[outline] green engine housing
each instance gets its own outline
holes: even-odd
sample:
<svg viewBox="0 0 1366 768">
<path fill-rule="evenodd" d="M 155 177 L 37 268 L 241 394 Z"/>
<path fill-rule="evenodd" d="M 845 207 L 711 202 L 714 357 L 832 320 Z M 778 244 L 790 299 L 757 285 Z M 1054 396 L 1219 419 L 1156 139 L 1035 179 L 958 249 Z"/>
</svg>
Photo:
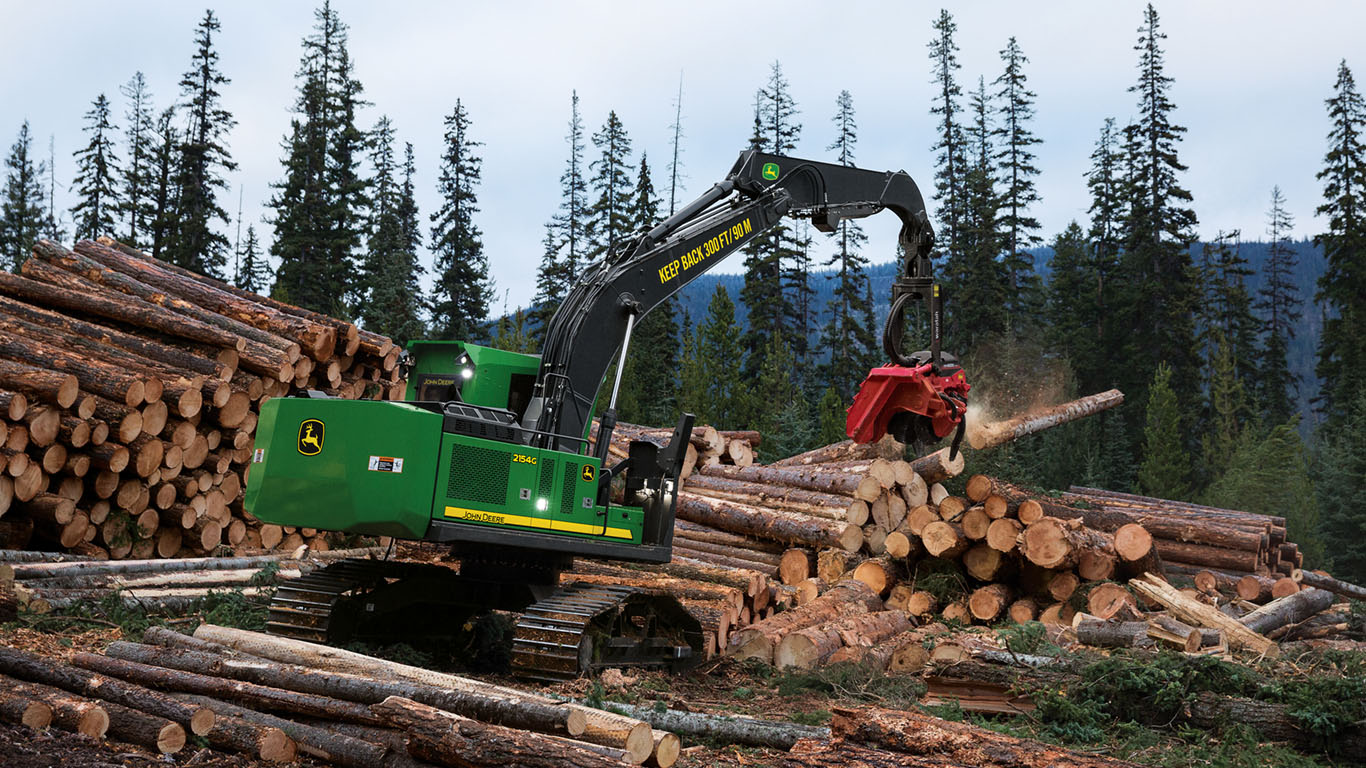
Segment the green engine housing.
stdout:
<svg viewBox="0 0 1366 768">
<path fill-rule="evenodd" d="M 409 376 L 408 403 L 300 397 L 272 398 L 262 406 L 245 496 L 246 510 L 267 523 L 361 534 L 502 546 L 632 560 L 668 560 L 668 545 L 644 541 L 646 509 L 634 506 L 597 504 L 599 460 L 584 454 L 530 447 L 501 435 L 469 434 L 479 430 L 430 405 L 456 399 L 468 404 L 522 412 L 540 361 L 535 357 L 456 342 L 418 342 L 409 346 L 415 362 Z"/>
</svg>

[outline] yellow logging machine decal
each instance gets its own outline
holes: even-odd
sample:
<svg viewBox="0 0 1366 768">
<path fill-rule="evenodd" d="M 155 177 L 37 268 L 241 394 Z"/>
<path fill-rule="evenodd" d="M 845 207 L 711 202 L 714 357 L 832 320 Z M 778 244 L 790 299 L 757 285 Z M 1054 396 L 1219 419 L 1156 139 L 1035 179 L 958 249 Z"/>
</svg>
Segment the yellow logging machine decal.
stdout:
<svg viewBox="0 0 1366 768">
<path fill-rule="evenodd" d="M 658 270 L 661 284 L 673 279 L 681 273 L 689 270 L 724 250 L 733 246 L 752 232 L 751 219 L 747 218 L 723 230 Z"/>
</svg>

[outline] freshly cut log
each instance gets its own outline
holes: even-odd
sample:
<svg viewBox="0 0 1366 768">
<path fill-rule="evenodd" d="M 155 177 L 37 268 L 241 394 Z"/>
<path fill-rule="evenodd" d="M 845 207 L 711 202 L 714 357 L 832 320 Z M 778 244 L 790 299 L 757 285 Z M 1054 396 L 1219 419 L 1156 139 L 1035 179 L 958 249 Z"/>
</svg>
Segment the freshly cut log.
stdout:
<svg viewBox="0 0 1366 768">
<path fill-rule="evenodd" d="M 769 539 L 785 543 L 815 547 L 826 546 L 838 546 L 848 551 L 857 551 L 863 543 L 863 533 L 859 527 L 839 522 L 781 513 L 753 506 L 709 500 L 684 491 L 679 494 L 677 513 L 680 518 L 736 533 Z M 755 470 L 755 466 L 743 471 Z"/>
<path fill-rule="evenodd" d="M 825 738 L 829 736 L 829 728 L 800 725 L 794 723 L 737 716 L 726 716 L 651 707 L 613 703 L 613 707 L 632 717 L 640 719 L 659 729 L 697 740 L 711 740 L 721 743 L 786 750 L 802 738 Z"/>
<path fill-rule="evenodd" d="M 919 539 L 912 537 L 901 531 L 894 531 L 889 533 L 884 541 L 884 547 L 887 555 L 897 558 L 905 558 L 916 552 L 919 548 Z"/>
<path fill-rule="evenodd" d="M 965 460 L 961 450 L 951 460 L 949 456 L 950 448 L 944 448 L 910 462 L 914 472 L 922 478 L 925 483 L 930 484 L 939 483 L 961 474 L 965 465 Z"/>
<path fill-rule="evenodd" d="M 375 713 L 397 728 L 409 733 L 409 751 L 414 757 L 450 766 L 499 766 L 516 765 L 528 768 L 590 768 L 620 766 L 620 762 L 586 749 L 576 747 L 531 733 L 484 723 L 398 697 L 391 697 L 371 707 Z M 653 750 L 652 735 L 644 752 L 631 753 L 632 762 L 642 764 Z"/>
<path fill-rule="evenodd" d="M 1040 613 L 1038 603 L 1032 598 L 1025 597 L 1014 601 L 1008 610 L 1008 614 L 1012 621 L 1021 624 L 1036 620 Z"/>
<path fill-rule="evenodd" d="M 937 606 L 937 600 L 932 593 L 922 590 L 916 590 L 907 598 L 905 610 L 908 615 L 920 617 L 926 617 L 933 613 Z"/>
<path fill-rule="evenodd" d="M 1336 579 L 1322 571 L 1316 571 L 1302 570 L 1300 578 L 1300 583 L 1305 586 L 1320 588 L 1347 597 L 1360 600 L 1366 600 L 1366 588 Z"/>
<path fill-rule="evenodd" d="M 50 722 L 62 729 L 98 739 L 103 739 L 109 727 L 109 718 L 105 709 L 94 702 L 71 694 L 60 689 L 35 683 L 29 683 L 5 676 L 0 676 L 0 686 L 3 690 L 47 705 L 51 713 Z"/>
<path fill-rule="evenodd" d="M 962 564 L 969 575 L 980 581 L 995 581 L 1006 575 L 1007 570 L 1013 570 L 1015 563 L 1014 558 L 1009 558 L 1003 553 L 984 544 L 976 544 L 964 552 L 962 556 Z"/>
<path fill-rule="evenodd" d="M 76 376 L 82 389 L 130 406 L 140 405 L 145 399 L 146 389 L 143 379 L 126 371 L 118 366 L 98 360 L 27 337 L 19 336 L 9 332 L 0 332 L 0 357 Z M 0 276 L 0 285 L 5 280 Z"/>
<path fill-rule="evenodd" d="M 983 541 L 986 537 L 993 520 L 988 516 L 983 506 L 974 506 L 964 512 L 960 521 L 965 535 L 972 541 Z"/>
<path fill-rule="evenodd" d="M 1282 626 L 1303 621 L 1316 614 L 1329 608 L 1333 602 L 1333 593 L 1312 587 L 1273 601 L 1244 616 L 1239 620 L 1242 625 L 1250 630 L 1264 635 Z"/>
<path fill-rule="evenodd" d="M 917 536 L 922 535 L 925 526 L 940 519 L 936 509 L 928 504 L 922 504 L 911 509 L 907 517 L 906 524 L 908 529 Z"/>
<path fill-rule="evenodd" d="M 888 558 L 869 558 L 857 565 L 852 572 L 852 578 L 863 583 L 880 596 L 885 596 L 897 582 L 896 568 Z"/>
<path fill-rule="evenodd" d="M 1117 619 L 1132 621 L 1141 619 L 1134 596 L 1122 586 L 1115 583 L 1108 582 L 1095 585 L 1087 594 L 1087 612 L 1101 620 Z"/>
<path fill-rule="evenodd" d="M 1234 590 L 1240 599 L 1252 602 L 1261 603 L 1271 600 L 1275 580 L 1267 576 L 1256 574 L 1246 574 L 1236 582 Z"/>
<path fill-rule="evenodd" d="M 904 448 L 893 440 L 889 436 L 876 443 L 860 444 L 847 440 L 821 447 L 774 462 L 771 466 L 777 467 L 798 466 L 853 460 L 869 460 L 877 458 L 899 458 Z"/>
<path fill-rule="evenodd" d="M 1155 613 L 1147 615 L 1148 634 L 1152 639 L 1168 642 L 1189 653 L 1193 653 L 1210 646 L 1222 646 L 1226 648 L 1222 632 L 1216 629 L 1205 629 L 1193 627 L 1165 613 Z"/>
<path fill-rule="evenodd" d="M 0 721 L 27 726 L 36 730 L 45 728 L 53 721 L 53 712 L 51 707 L 42 701 L 35 700 L 13 690 L 0 690 Z"/>
<path fill-rule="evenodd" d="M 76 401 L 79 395 L 79 382 L 75 376 L 34 366 L 19 362 L 0 360 L 0 389 L 24 394 L 37 401 L 51 403 L 63 408 L 70 408 Z M 1 297 L 0 301 L 7 301 Z"/>
<path fill-rule="evenodd" d="M 1010 518 L 1001 518 L 992 521 L 988 527 L 986 537 L 987 545 L 1000 552 L 1007 553 L 1015 551 L 1018 547 L 1018 538 L 1023 529 L 1022 524 L 1017 520 Z"/>
<path fill-rule="evenodd" d="M 988 585 L 974 590 L 969 597 L 968 602 L 969 610 L 974 618 L 984 622 L 989 622 L 993 621 L 1002 614 L 1010 603 L 1013 596 L 1013 589 L 1007 584 L 998 583 Z"/>
<path fill-rule="evenodd" d="M 196 629 L 195 637 L 228 646 L 250 654 L 291 664 L 304 664 L 332 671 L 397 679 L 444 688 L 449 691 L 481 697 L 486 703 L 500 698 L 513 708 L 522 708 L 527 703 L 559 705 L 550 699 L 514 689 L 383 660 L 340 649 L 243 630 L 204 624 Z M 630 749 L 642 739 L 649 741 L 649 729 L 642 723 L 598 710 L 570 706 L 587 718 L 581 740 Z"/>
<path fill-rule="evenodd" d="M 968 432 L 969 443 L 975 450 L 983 450 L 1118 406 L 1123 403 L 1124 394 L 1115 388 L 1104 392 L 1084 397 L 1070 402 L 1018 416 L 1003 422 L 970 425 Z"/>
<path fill-rule="evenodd" d="M 790 666 L 802 669 L 811 669 L 843 646 L 870 646 L 880 641 L 910 630 L 911 625 L 905 614 L 897 611 L 883 611 L 853 616 L 828 623 L 794 631 L 783 637 L 774 650 L 774 666 L 781 668 Z"/>
<path fill-rule="evenodd" d="M 743 467 L 717 465 L 700 468 L 698 474 L 776 485 L 781 485 L 832 494 L 854 495 L 863 477 L 843 472 L 822 470 L 816 467 L 797 468 L 757 466 Z M 878 493 L 865 500 L 870 501 L 876 498 L 881 489 L 879 485 Z"/>
<path fill-rule="evenodd" d="M 214 725 L 213 711 L 187 705 L 161 693 L 72 667 L 57 664 L 34 654 L 0 646 L 0 672 L 22 679 L 62 688 L 71 692 L 130 707 L 189 726 L 196 735 L 205 735 Z"/>
<path fill-rule="evenodd" d="M 1255 551 L 1229 549 L 1162 539 L 1154 539 L 1154 546 L 1163 561 L 1173 561 L 1211 568 L 1255 572 L 1262 563 L 1261 556 Z"/>
<path fill-rule="evenodd" d="M 367 768 L 385 764 L 387 746 L 342 734 L 333 724 L 325 728 L 303 724 L 204 696 L 185 696 L 187 700 L 212 708 L 223 716 L 248 724 L 258 729 L 258 750 L 262 759 L 282 761 L 289 750 L 348 768 Z M 372 713 L 369 718 L 376 723 L 384 722 Z M 268 751 L 278 755 L 272 758 L 264 755 Z"/>
<path fill-rule="evenodd" d="M 1189 722 L 1198 727 L 1212 729 L 1221 727 L 1227 723 L 1238 723 L 1254 729 L 1267 741 L 1290 742 L 1305 748 L 1318 749 L 1322 747 L 1322 735 L 1313 733 L 1304 726 L 1304 721 L 1293 715 L 1291 705 L 1257 700 L 1224 697 L 1202 691 L 1185 708 Z M 1359 721 L 1347 727 L 1338 729 L 1333 738 L 1334 747 L 1343 755 L 1366 754 L 1366 728 Z"/>
<path fill-rule="evenodd" d="M 834 715 L 831 725 L 833 734 L 849 742 L 861 743 L 900 754 L 935 758 L 935 762 L 926 765 L 954 766 L 977 766 L 989 764 L 983 755 L 991 755 L 991 764 L 1022 768 L 1137 768 L 1136 764 L 1087 753 L 1075 752 L 1038 741 L 1010 736 L 964 722 L 948 721 L 918 712 L 872 708 L 860 709 L 832 708 Z"/>
<path fill-rule="evenodd" d="M 1080 585 L 1080 580 L 1074 572 L 1068 571 L 1054 572 L 1047 580 L 1047 591 L 1052 598 L 1060 602 L 1067 601 Z"/>
<path fill-rule="evenodd" d="M 1072 623 L 1078 642 L 1086 645 L 1100 647 L 1149 647 L 1154 644 L 1149 635 L 1149 623 L 1144 621 L 1103 620 L 1087 614 L 1078 614 Z"/>
<path fill-rule="evenodd" d="M 741 659 L 754 657 L 772 664 L 776 645 L 790 632 L 852 615 L 880 611 L 881 599 L 865 584 L 853 579 L 844 579 L 807 604 L 783 612 L 732 633 L 726 653 Z"/>
<path fill-rule="evenodd" d="M 292 561 L 287 555 L 275 554 L 258 556 L 187 558 L 172 560 L 141 560 L 89 562 L 29 563 L 15 566 L 14 577 L 19 580 L 23 580 L 64 574 L 86 576 L 109 575 L 121 575 L 133 573 L 161 573 L 212 570 L 232 570 L 263 567 L 272 564 L 280 565 Z M 363 548 L 309 554 L 310 559 L 321 561 L 351 558 L 363 558 L 383 554 L 379 548 Z"/>
<path fill-rule="evenodd" d="M 1076 566 L 1085 550 L 1114 556 L 1112 537 L 1085 527 L 1078 521 L 1064 521 L 1053 518 L 1043 518 L 1026 526 L 1019 542 L 1020 552 L 1031 562 L 1043 568 L 1068 568 Z"/>
<path fill-rule="evenodd" d="M 955 621 L 964 624 L 970 624 L 972 620 L 972 614 L 965 600 L 958 600 L 947 603 L 941 612 L 941 617 L 946 621 Z"/>
<path fill-rule="evenodd" d="M 1175 617 L 1194 626 L 1223 630 L 1231 648 L 1243 649 L 1272 658 L 1279 656 L 1279 648 L 1276 643 L 1251 630 L 1236 620 L 1211 607 L 1185 596 L 1159 577 L 1148 573 L 1144 577 L 1132 579 L 1129 583 L 1139 594 L 1168 608 Z"/>
<path fill-rule="evenodd" d="M 795 585 L 811 577 L 815 569 L 815 556 L 809 549 L 791 548 L 783 553 L 778 570 L 780 580 L 783 584 Z"/>
<path fill-rule="evenodd" d="M 927 552 L 932 556 L 947 559 L 953 558 L 961 554 L 969 548 L 971 541 L 963 534 L 961 526 L 941 520 L 927 524 L 921 533 L 922 541 Z"/>
</svg>

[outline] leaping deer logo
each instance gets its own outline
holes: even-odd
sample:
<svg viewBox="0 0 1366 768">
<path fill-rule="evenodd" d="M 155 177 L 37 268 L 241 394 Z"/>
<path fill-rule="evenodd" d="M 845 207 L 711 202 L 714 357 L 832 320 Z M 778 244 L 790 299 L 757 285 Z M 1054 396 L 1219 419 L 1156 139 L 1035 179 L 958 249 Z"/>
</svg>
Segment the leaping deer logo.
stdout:
<svg viewBox="0 0 1366 768">
<path fill-rule="evenodd" d="M 298 441 L 298 449 L 301 454 L 311 456 L 320 453 L 322 449 L 325 427 L 321 421 L 316 419 L 309 419 L 301 422 Z"/>
</svg>

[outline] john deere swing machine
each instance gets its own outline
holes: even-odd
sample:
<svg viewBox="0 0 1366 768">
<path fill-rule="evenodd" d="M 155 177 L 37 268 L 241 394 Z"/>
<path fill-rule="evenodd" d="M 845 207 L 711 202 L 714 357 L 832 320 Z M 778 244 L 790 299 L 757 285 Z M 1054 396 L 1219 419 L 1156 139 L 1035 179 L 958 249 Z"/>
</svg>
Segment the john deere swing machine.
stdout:
<svg viewBox="0 0 1366 768">
<path fill-rule="evenodd" d="M 610 462 L 608 451 L 624 364 L 618 366 L 594 442 L 590 440 L 595 405 L 611 362 L 626 359 L 634 326 L 645 314 L 786 216 L 808 218 L 819 231 L 834 232 L 840 222 L 890 209 L 900 220 L 904 259 L 882 341 L 892 363 L 871 372 L 849 412 L 850 437 L 867 443 L 889 433 L 906 442 L 931 443 L 961 429 L 968 384 L 955 360 L 939 352 L 940 296 L 930 276 L 931 231 L 921 193 L 905 172 L 882 172 L 746 151 L 723 181 L 656 227 L 640 233 L 586 269 L 546 328 L 543 354 L 525 355 L 459 342 L 413 342 L 405 402 L 355 401 L 315 396 L 271 399 L 262 408 L 245 505 L 258 519 L 277 524 L 450 544 L 460 572 L 438 565 L 372 560 L 345 560 L 282 586 L 270 606 L 269 631 L 316 642 L 389 642 L 455 637 L 472 617 L 494 609 L 519 613 L 512 645 L 512 669 L 520 677 L 563 680 L 606 666 L 651 666 L 682 669 L 702 659 L 700 624 L 675 599 L 630 588 L 559 582 L 576 557 L 659 563 L 670 561 L 676 492 L 694 417 L 682 415 L 666 447 L 634 440 L 624 461 Z M 914 300 L 928 304 L 932 340 L 928 351 L 906 355 L 900 350 L 905 309 Z"/>
</svg>

